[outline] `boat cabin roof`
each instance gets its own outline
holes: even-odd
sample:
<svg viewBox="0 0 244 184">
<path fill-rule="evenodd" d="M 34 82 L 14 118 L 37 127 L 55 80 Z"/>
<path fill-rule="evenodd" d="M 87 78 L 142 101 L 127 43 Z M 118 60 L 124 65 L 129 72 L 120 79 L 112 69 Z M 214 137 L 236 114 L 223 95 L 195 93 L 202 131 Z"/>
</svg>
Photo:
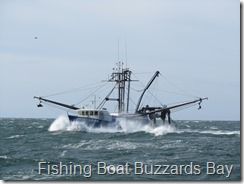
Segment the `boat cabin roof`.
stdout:
<svg viewBox="0 0 244 184">
<path fill-rule="evenodd" d="M 108 110 L 106 109 L 87 109 L 84 108 L 76 110 L 79 111 L 92 111 L 103 112 Z"/>
<path fill-rule="evenodd" d="M 98 116 L 102 114 L 107 115 L 110 113 L 105 109 L 78 109 L 77 112 L 79 115 L 84 116 Z"/>
</svg>

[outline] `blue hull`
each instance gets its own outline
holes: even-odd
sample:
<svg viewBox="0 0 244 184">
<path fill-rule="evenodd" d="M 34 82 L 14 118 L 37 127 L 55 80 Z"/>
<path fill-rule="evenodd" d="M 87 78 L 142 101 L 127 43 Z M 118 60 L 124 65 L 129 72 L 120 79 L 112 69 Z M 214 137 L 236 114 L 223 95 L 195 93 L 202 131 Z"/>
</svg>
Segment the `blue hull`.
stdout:
<svg viewBox="0 0 244 184">
<path fill-rule="evenodd" d="M 88 126 L 97 128 L 99 127 L 114 126 L 115 126 L 116 121 L 116 117 L 113 117 L 111 121 L 106 121 L 98 119 L 93 118 L 81 117 L 72 115 L 68 115 L 68 117 L 71 123 L 72 122 L 83 122 Z"/>
<path fill-rule="evenodd" d="M 95 128 L 104 127 L 120 127 L 120 126 L 117 122 L 121 120 L 129 121 L 133 121 L 142 123 L 146 125 L 147 124 L 152 124 L 152 120 L 151 122 L 146 116 L 134 116 L 136 117 L 129 116 L 131 117 L 125 116 L 116 117 L 118 116 L 112 116 L 112 117 L 111 121 L 107 121 L 95 118 L 88 117 L 84 117 L 73 115 L 68 115 L 68 117 L 71 123 L 74 122 L 81 122 L 86 124 L 87 126 Z"/>
</svg>

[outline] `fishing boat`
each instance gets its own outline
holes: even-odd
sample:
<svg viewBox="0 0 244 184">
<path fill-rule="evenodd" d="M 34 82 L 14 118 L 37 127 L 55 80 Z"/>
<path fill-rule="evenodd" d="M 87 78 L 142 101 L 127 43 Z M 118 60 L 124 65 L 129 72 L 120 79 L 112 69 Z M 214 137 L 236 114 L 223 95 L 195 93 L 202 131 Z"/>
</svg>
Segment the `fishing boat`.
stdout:
<svg viewBox="0 0 244 184">
<path fill-rule="evenodd" d="M 159 124 L 164 124 L 166 123 L 171 124 L 173 120 L 171 118 L 171 110 L 185 106 L 194 104 L 198 105 L 198 109 L 200 110 L 202 101 L 208 99 L 207 97 L 201 98 L 197 98 L 192 100 L 179 103 L 172 105 L 150 106 L 149 104 L 142 106 L 141 103 L 145 93 L 150 87 L 156 78 L 160 76 L 160 71 L 156 71 L 141 92 L 137 101 L 135 108 L 133 112 L 130 111 L 130 104 L 131 82 L 136 82 L 139 80 L 131 80 L 132 72 L 129 68 L 123 68 L 123 63 L 119 62 L 106 82 L 110 83 L 114 83 L 113 87 L 97 107 L 91 108 L 79 107 L 74 105 L 70 105 L 48 99 L 47 98 L 34 96 L 34 98 L 39 100 L 38 107 L 42 107 L 44 103 L 53 104 L 59 107 L 67 108 L 67 115 L 70 123 L 77 122 L 82 122 L 89 126 L 96 128 L 97 127 L 116 126 L 118 121 L 122 120 L 135 121 L 139 121 L 145 124 L 155 125 L 159 122 L 163 122 Z M 103 106 L 109 101 L 116 102 L 117 112 L 108 112 L 110 111 Z M 116 90 L 116 98 L 111 96 Z"/>
</svg>

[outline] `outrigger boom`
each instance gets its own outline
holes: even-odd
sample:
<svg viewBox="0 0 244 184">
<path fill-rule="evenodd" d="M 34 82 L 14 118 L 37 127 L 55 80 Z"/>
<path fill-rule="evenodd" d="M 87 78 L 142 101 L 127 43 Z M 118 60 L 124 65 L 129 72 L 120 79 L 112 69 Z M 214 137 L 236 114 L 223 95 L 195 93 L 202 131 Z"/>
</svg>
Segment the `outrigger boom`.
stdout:
<svg viewBox="0 0 244 184">
<path fill-rule="evenodd" d="M 163 111 L 166 110 L 168 110 L 176 108 L 187 105 L 193 104 L 199 102 L 199 109 L 198 107 L 199 111 L 201 108 L 201 104 L 202 100 L 208 100 L 208 98 L 207 97 L 203 98 L 199 98 L 199 99 L 186 102 L 170 106 L 166 106 L 161 108 L 159 106 L 158 109 L 156 108 L 154 108 L 158 110 L 155 110 L 147 113 L 150 114 Z"/>
<path fill-rule="evenodd" d="M 74 106 L 65 104 L 58 102 L 46 99 L 45 99 L 41 97 L 37 97 L 35 96 L 33 97 L 40 100 L 40 104 L 38 105 L 41 105 L 42 100 L 43 101 L 55 104 L 56 105 L 57 105 L 70 109 L 74 110 L 78 110 L 79 108 Z M 42 106 L 38 106 L 40 107 Z"/>
</svg>

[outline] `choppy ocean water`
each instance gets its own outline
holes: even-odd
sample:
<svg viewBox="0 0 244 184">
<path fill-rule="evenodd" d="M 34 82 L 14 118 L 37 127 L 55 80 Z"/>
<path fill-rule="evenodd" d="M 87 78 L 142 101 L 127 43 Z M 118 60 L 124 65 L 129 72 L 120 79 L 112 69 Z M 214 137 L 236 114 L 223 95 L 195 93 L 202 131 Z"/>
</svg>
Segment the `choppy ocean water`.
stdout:
<svg viewBox="0 0 244 184">
<path fill-rule="evenodd" d="M 93 129 L 85 126 L 81 123 L 70 124 L 65 116 L 61 116 L 55 120 L 51 119 L 22 119 L 0 118 L 0 133 L 1 137 L 0 146 L 0 179 L 5 180 L 240 180 L 240 121 L 176 121 L 176 126 L 163 126 L 157 127 L 145 126 L 137 122 L 120 122 L 122 129 L 112 128 L 103 128 Z"/>
</svg>

